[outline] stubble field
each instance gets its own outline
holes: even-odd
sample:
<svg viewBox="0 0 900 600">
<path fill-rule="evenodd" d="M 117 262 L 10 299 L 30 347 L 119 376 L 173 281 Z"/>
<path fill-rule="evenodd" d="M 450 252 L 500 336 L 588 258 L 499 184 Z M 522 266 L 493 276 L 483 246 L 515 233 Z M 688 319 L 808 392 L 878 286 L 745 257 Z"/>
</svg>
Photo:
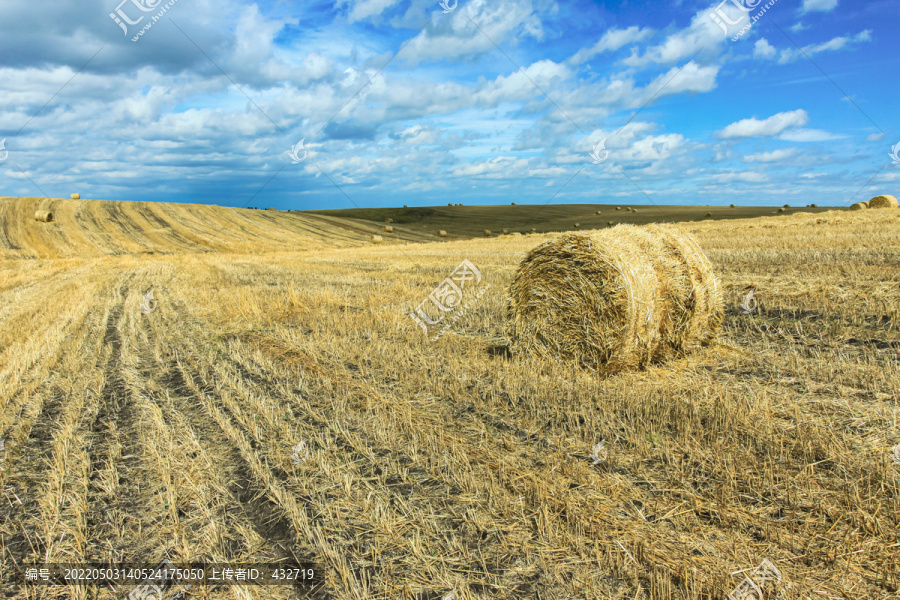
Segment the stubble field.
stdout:
<svg viewBox="0 0 900 600">
<path fill-rule="evenodd" d="M 507 353 L 504 323 L 506 289 L 521 258 L 550 234 L 412 244 L 422 236 L 399 226 L 384 246 L 365 243 L 377 229 L 328 217 L 270 244 L 259 222 L 246 222 L 247 239 L 232 225 L 232 242 L 167 242 L 166 233 L 120 227 L 81 241 L 72 234 L 72 222 L 22 223 L 17 239 L 31 239 L 30 249 L 6 240 L 0 265 L 0 436 L 4 441 L 0 535 L 3 573 L 14 574 L 27 563 L 133 562 L 296 562 L 314 564 L 317 578 L 309 586 L 237 586 L 186 590 L 182 597 L 362 599 L 572 599 L 721 599 L 766 559 L 777 567 L 782 579 L 766 586 L 766 598 L 899 598 L 900 571 L 900 463 L 891 456 L 900 439 L 900 210 L 824 213 L 681 224 L 696 236 L 714 264 L 726 292 L 726 322 L 716 344 L 687 358 L 603 379 L 567 364 L 541 363 Z M 465 258 L 482 272 L 484 293 L 445 335 L 431 342 L 408 314 Z M 28 587 L 5 579 L 2 590 L 11 598 L 121 598 L 129 589 Z M 745 316 L 737 306 L 748 286 L 754 287 L 759 310 Z M 169 207 L 172 229 L 200 227 Z M 140 304 L 151 287 L 159 303 L 148 313 Z M 605 439 L 605 461 L 591 459 L 591 449 Z M 307 216 L 272 215 L 274 226 Z M 53 240 L 70 239 L 70 255 Z"/>
</svg>

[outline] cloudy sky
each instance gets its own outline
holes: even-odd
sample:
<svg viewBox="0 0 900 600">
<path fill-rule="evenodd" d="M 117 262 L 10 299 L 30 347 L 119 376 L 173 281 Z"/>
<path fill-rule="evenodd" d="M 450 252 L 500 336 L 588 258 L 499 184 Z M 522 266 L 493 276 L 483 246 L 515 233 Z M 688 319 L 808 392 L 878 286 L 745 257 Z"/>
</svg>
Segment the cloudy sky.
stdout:
<svg viewBox="0 0 900 600">
<path fill-rule="evenodd" d="M 77 190 L 86 198 L 206 203 L 296 209 L 445 204 L 570 203 L 801 205 L 844 205 L 882 193 L 900 194 L 900 162 L 889 155 L 900 152 L 900 5 L 894 0 L 727 0 L 721 4 L 683 0 L 673 2 L 512 0 L 394 0 L 261 1 L 237 0 L 47 0 L 2 0 L 0 10 L 0 195 L 65 197 Z"/>
</svg>

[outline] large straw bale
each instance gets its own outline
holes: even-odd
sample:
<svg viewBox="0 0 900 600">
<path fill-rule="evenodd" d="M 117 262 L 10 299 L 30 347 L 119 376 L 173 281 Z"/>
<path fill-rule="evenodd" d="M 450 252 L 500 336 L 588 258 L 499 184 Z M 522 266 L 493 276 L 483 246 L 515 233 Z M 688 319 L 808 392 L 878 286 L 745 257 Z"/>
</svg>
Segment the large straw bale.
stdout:
<svg viewBox="0 0 900 600">
<path fill-rule="evenodd" d="M 35 211 L 35 220 L 41 222 L 51 222 L 54 220 L 53 213 L 48 211 L 43 210 Z"/>
<path fill-rule="evenodd" d="M 891 195 L 881 195 L 874 197 L 868 201 L 868 207 L 872 209 L 881 208 L 898 208 L 898 202 L 897 198 Z"/>
<path fill-rule="evenodd" d="M 683 355 L 709 343 L 715 336 L 723 319 L 721 293 L 710 262 L 694 238 L 674 227 L 657 225 L 645 227 L 620 225 L 615 228 L 588 233 L 570 233 L 545 243 L 532 250 L 521 263 L 510 286 L 507 325 L 512 350 L 547 359 L 572 359 L 601 373 L 611 373 Z"/>
</svg>

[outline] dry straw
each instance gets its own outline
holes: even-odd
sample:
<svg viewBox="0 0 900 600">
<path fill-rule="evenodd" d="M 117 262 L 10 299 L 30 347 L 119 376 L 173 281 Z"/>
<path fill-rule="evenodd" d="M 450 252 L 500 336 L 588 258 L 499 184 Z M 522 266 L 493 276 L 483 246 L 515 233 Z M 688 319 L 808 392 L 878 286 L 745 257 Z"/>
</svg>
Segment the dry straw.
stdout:
<svg viewBox="0 0 900 600">
<path fill-rule="evenodd" d="M 36 221 L 43 222 L 52 222 L 54 219 L 52 212 L 39 210 L 35 212 L 35 216 L 34 217 Z"/>
<path fill-rule="evenodd" d="M 873 209 L 888 208 L 898 208 L 898 202 L 897 198 L 891 195 L 881 195 L 874 197 L 868 201 L 869 208 Z"/>
<path fill-rule="evenodd" d="M 74 193 L 70 195 L 71 199 L 76 200 L 80 199 L 80 193 Z"/>
<path fill-rule="evenodd" d="M 547 359 L 571 359 L 601 373 L 613 373 L 624 369 L 644 367 L 651 362 L 681 355 L 708 343 L 715 335 L 723 319 L 720 291 L 708 259 L 694 239 L 672 227 L 641 228 L 629 225 L 620 225 L 612 229 L 588 233 L 570 233 L 543 244 L 532 250 L 521 263 L 510 286 L 507 325 L 512 350 Z"/>
</svg>

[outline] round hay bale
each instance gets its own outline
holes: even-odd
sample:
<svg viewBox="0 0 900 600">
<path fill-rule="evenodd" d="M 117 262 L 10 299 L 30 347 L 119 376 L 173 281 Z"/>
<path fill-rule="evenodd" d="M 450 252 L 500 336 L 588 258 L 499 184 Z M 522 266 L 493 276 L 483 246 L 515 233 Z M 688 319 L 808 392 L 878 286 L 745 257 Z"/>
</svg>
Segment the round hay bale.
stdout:
<svg viewBox="0 0 900 600">
<path fill-rule="evenodd" d="M 873 209 L 888 208 L 898 208 L 898 202 L 897 198 L 891 195 L 879 195 L 869 200 L 868 203 L 869 208 Z"/>
<path fill-rule="evenodd" d="M 705 218 L 710 218 L 712 217 L 712 213 L 711 212 L 707 212 L 705 215 Z"/>
<path fill-rule="evenodd" d="M 620 211 L 621 209 L 622 208 L 618 206 L 614 209 L 617 211 Z"/>
<path fill-rule="evenodd" d="M 515 202 L 511 202 L 511 205 L 514 206 L 517 204 Z"/>
<path fill-rule="evenodd" d="M 810 203 L 810 207 L 815 208 L 817 208 L 817 204 L 815 203 L 811 204 Z"/>
<path fill-rule="evenodd" d="M 80 199 L 80 193 L 72 193 L 70 197 L 72 198 L 70 199 L 76 200 Z"/>
<path fill-rule="evenodd" d="M 453 203 L 448 203 L 448 206 L 452 207 L 453 205 Z"/>
<path fill-rule="evenodd" d="M 387 225 L 383 227 L 383 231 L 387 233 L 393 233 L 393 227 L 388 225 Z"/>
<path fill-rule="evenodd" d="M 485 237 L 490 237 L 492 234 L 491 230 L 485 229 L 483 232 L 483 233 Z"/>
<path fill-rule="evenodd" d="M 576 223 L 575 222 L 574 227 L 578 228 L 576 227 L 580 227 L 580 223 Z"/>
<path fill-rule="evenodd" d="M 782 207 L 785 208 L 790 208 L 790 205 L 788 204 L 786 204 Z"/>
<path fill-rule="evenodd" d="M 518 267 L 509 289 L 506 324 L 512 351 L 547 359 L 570 359 L 603 373 L 613 373 L 624 369 L 642 367 L 650 362 L 659 342 L 659 287 L 655 271 L 650 260 L 630 236 L 620 236 L 621 226 L 609 231 L 566 234 L 532 249 Z"/>
<path fill-rule="evenodd" d="M 272 207 L 268 207 L 267 210 L 270 211 L 276 211 L 276 208 Z"/>
<path fill-rule="evenodd" d="M 379 244 L 383 242 L 383 240 L 382 236 L 378 235 L 372 235 L 370 241 L 374 244 Z"/>
<path fill-rule="evenodd" d="M 601 210 L 600 212 L 599 210 L 595 212 L 595 215 L 599 215 L 601 214 Z"/>
<path fill-rule="evenodd" d="M 613 227 L 614 223 L 613 221 L 609 221 L 608 220 L 607 225 L 611 227 L 612 225 Z"/>
<path fill-rule="evenodd" d="M 779 208 L 777 211 L 777 213 L 782 214 L 785 212 L 784 208 Z"/>
<path fill-rule="evenodd" d="M 631 207 L 627 207 L 626 209 L 628 212 L 632 212 L 634 210 Z"/>
<path fill-rule="evenodd" d="M 537 229 L 536 231 L 536 228 L 531 228 L 531 230 L 529 230 L 533 233 L 536 233 Z"/>
<path fill-rule="evenodd" d="M 632 212 L 638 212 L 636 208 L 632 208 L 631 211 Z"/>
<path fill-rule="evenodd" d="M 387 218 L 385 221 L 385 223 L 389 223 L 388 224 L 393 222 L 393 219 L 391 218 Z"/>
<path fill-rule="evenodd" d="M 862 204 L 866 207 L 864 208 L 870 208 L 869 201 L 862 201 L 861 204 Z"/>
<path fill-rule="evenodd" d="M 866 204 L 861 202 L 851 204 L 850 209 L 851 211 L 855 211 L 864 210 L 868 208 Z"/>
<path fill-rule="evenodd" d="M 441 237 L 445 237 L 447 236 L 447 232 L 444 230 L 439 230 L 438 234 L 440 238 Z"/>
<path fill-rule="evenodd" d="M 731 205 L 730 203 L 730 208 L 736 208 L 736 205 L 732 203 Z"/>
<path fill-rule="evenodd" d="M 43 222 L 53 222 L 54 218 L 52 212 L 41 210 L 35 212 L 35 216 L 34 217 L 36 221 Z"/>
<path fill-rule="evenodd" d="M 509 230 L 507 229 L 503 229 L 501 230 L 502 234 L 508 234 L 509 232 Z"/>
<path fill-rule="evenodd" d="M 407 205 L 403 205 L 403 208 L 408 208 L 408 206 Z"/>
</svg>

